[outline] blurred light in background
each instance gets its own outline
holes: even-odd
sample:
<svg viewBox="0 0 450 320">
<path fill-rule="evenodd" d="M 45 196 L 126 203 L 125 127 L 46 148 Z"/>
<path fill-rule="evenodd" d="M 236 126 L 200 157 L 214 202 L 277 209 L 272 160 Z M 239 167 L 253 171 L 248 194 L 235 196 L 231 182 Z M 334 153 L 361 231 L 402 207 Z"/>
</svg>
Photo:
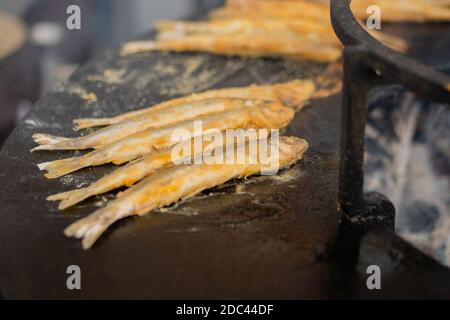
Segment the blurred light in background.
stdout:
<svg viewBox="0 0 450 320">
<path fill-rule="evenodd" d="M 0 20 L 9 25 L 10 31 L 6 34 L 3 26 L 3 37 L 0 35 L 0 146 L 19 120 L 44 93 L 53 88 L 58 81 L 64 80 L 78 67 L 106 48 L 112 46 L 150 30 L 154 21 L 159 19 L 182 18 L 200 14 L 211 8 L 222 4 L 223 0 L 59 0 L 0 0 Z M 68 30 L 66 26 L 67 8 L 71 5 L 78 5 L 81 10 L 81 30 Z M 18 38 L 20 30 L 14 33 L 11 30 L 16 30 L 21 21 L 26 42 L 16 41 L 14 49 L 2 55 L 2 48 L 13 45 L 14 40 L 13 33 Z M 16 21 L 15 25 L 9 21 Z"/>
</svg>

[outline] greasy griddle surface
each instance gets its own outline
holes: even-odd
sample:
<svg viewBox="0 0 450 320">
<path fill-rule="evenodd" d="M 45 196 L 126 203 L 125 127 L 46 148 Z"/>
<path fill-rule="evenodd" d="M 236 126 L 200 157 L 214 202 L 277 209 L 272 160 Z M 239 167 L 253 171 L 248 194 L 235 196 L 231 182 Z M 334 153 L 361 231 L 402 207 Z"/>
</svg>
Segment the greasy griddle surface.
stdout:
<svg viewBox="0 0 450 320">
<path fill-rule="evenodd" d="M 86 185 L 112 170 L 113 166 L 86 169 L 56 180 L 46 180 L 35 164 L 76 154 L 69 152 L 39 152 L 32 154 L 28 151 L 34 144 L 30 136 L 38 131 L 61 135 L 76 135 L 71 129 L 71 120 L 76 117 L 109 116 L 175 97 L 213 88 L 281 82 L 318 74 L 325 66 L 275 59 L 251 60 L 201 54 L 150 53 L 121 59 L 110 51 L 98 60 L 86 66 L 38 103 L 5 144 L 0 162 L 2 187 L 0 239 L 1 252 L 0 280 L 6 297 L 17 298 L 93 297 L 178 298 L 290 298 L 315 295 L 322 296 L 322 288 L 316 285 L 325 277 L 324 268 L 317 260 L 333 237 L 339 217 L 336 213 L 337 149 L 339 109 L 337 103 L 315 102 L 313 106 L 299 113 L 285 134 L 306 138 L 312 144 L 303 161 L 274 178 L 262 177 L 232 182 L 196 197 L 164 212 L 150 214 L 144 217 L 127 219 L 114 225 L 90 251 L 83 251 L 78 240 L 63 237 L 62 231 L 69 224 L 95 210 L 115 193 L 96 197 L 62 213 L 57 210 L 57 204 L 45 201 L 47 195 Z M 82 272 L 82 291 L 66 290 L 66 267 L 72 264 L 80 265 Z"/>
<path fill-rule="evenodd" d="M 30 135 L 39 131 L 62 135 L 76 135 L 71 130 L 71 120 L 77 117 L 108 116 L 153 104 L 166 99 L 208 89 L 262 83 L 272 83 L 313 76 L 324 70 L 322 65 L 273 59 L 259 59 L 253 60 L 204 54 L 151 53 L 121 59 L 112 51 L 77 71 L 69 81 L 50 93 L 38 103 L 11 135 L 0 155 L 0 221 L 0 287 L 5 298 L 306 298 L 327 298 L 338 292 L 329 279 L 337 277 L 326 257 L 327 246 L 334 241 L 340 216 L 336 211 L 340 101 L 338 97 L 313 102 L 312 106 L 298 113 L 286 133 L 307 139 L 311 146 L 301 163 L 283 172 L 279 178 L 252 178 L 245 182 L 233 182 L 204 194 L 161 213 L 153 213 L 141 218 L 129 218 L 114 225 L 90 251 L 82 251 L 80 241 L 63 237 L 62 231 L 66 226 L 103 205 L 105 200 L 113 198 L 113 194 L 96 197 L 62 213 L 56 210 L 56 204 L 47 202 L 45 197 L 53 193 L 87 185 L 113 169 L 109 166 L 86 169 L 56 180 L 46 180 L 36 167 L 37 163 L 70 156 L 69 152 L 42 152 L 31 154 L 27 151 L 34 146 Z M 80 265 L 82 272 L 82 291 L 69 291 L 66 287 L 66 268 L 73 264 Z M 416 56 L 426 59 L 432 49 L 427 44 L 427 50 L 415 50 Z M 407 26 L 396 30 L 404 34 L 411 28 Z M 345 278 L 338 278 L 337 283 L 345 282 Z"/>
</svg>

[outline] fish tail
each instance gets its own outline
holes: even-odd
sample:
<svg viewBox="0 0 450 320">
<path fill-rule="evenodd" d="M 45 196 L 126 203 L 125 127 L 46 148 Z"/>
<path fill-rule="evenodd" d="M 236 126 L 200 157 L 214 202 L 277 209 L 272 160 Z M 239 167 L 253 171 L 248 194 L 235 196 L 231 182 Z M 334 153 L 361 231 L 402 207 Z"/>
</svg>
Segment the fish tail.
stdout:
<svg viewBox="0 0 450 320">
<path fill-rule="evenodd" d="M 33 151 L 42 150 L 81 150 L 93 147 L 91 142 L 87 137 L 75 138 L 71 138 L 61 137 L 45 134 L 33 134 L 33 139 L 41 145 L 31 150 Z"/>
<path fill-rule="evenodd" d="M 72 172 L 79 170 L 83 167 L 80 162 L 80 157 L 75 157 L 59 160 L 38 164 L 38 169 L 48 171 L 45 175 L 48 179 L 52 179 L 60 177 Z"/>
<path fill-rule="evenodd" d="M 62 137 L 46 134 L 37 133 L 32 136 L 34 141 L 40 145 L 32 149 L 31 151 L 44 150 L 65 150 L 73 148 L 73 143 L 75 139 L 71 138 Z"/>
<path fill-rule="evenodd" d="M 84 250 L 91 248 L 92 246 L 103 233 L 107 228 L 115 222 L 123 217 L 120 213 L 120 206 L 109 205 L 78 221 L 70 225 L 64 230 L 64 234 L 68 237 L 74 237 L 82 240 L 82 245 Z"/>
<path fill-rule="evenodd" d="M 58 205 L 59 210 L 64 210 L 88 198 L 93 195 L 94 195 L 90 189 L 89 187 L 86 188 L 78 189 L 49 196 L 47 199 L 49 201 L 60 201 L 62 202 Z"/>
<path fill-rule="evenodd" d="M 48 196 L 47 199 L 49 201 L 61 201 L 66 199 L 69 197 L 73 194 L 78 192 L 83 189 L 75 189 L 77 190 L 73 190 L 60 193 Z"/>
<path fill-rule="evenodd" d="M 73 120 L 74 128 L 72 128 L 76 131 L 83 129 L 94 127 L 111 125 L 112 124 L 117 123 L 111 118 L 80 118 L 82 119 L 77 119 Z"/>
<path fill-rule="evenodd" d="M 48 134 L 44 134 L 38 133 L 32 135 L 33 140 L 40 145 L 44 145 L 49 144 L 49 145 L 56 144 L 61 143 L 59 142 L 70 140 L 70 138 L 66 138 L 52 135 Z"/>
</svg>

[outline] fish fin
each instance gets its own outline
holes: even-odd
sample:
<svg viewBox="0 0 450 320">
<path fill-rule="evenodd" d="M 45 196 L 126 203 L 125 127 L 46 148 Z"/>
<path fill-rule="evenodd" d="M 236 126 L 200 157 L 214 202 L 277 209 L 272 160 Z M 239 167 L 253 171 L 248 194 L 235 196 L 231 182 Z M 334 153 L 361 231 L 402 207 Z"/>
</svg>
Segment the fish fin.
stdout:
<svg viewBox="0 0 450 320">
<path fill-rule="evenodd" d="M 59 210 L 64 210 L 90 197 L 94 195 L 89 189 L 90 188 L 81 188 L 83 189 L 78 189 L 49 196 L 47 199 L 49 201 L 61 201 L 61 202 L 58 207 Z"/>
<path fill-rule="evenodd" d="M 125 217 L 127 215 L 120 214 L 120 207 L 112 205 L 106 207 L 98 210 L 89 216 L 74 223 L 70 225 L 64 230 L 64 234 L 69 237 L 73 237 L 83 239 L 82 242 L 83 249 L 87 250 L 92 247 L 92 246 L 108 227 L 117 221 Z"/>
<path fill-rule="evenodd" d="M 71 138 L 61 137 L 45 134 L 33 134 L 33 138 L 36 143 L 40 144 L 39 146 L 32 149 L 31 151 L 46 150 L 69 150 L 86 149 L 85 143 L 83 137 L 79 138 Z"/>
<path fill-rule="evenodd" d="M 64 210 L 74 205 L 79 203 L 88 198 L 94 195 L 95 194 L 91 194 L 88 190 L 85 190 L 89 188 L 84 188 L 86 189 L 74 190 L 76 191 L 80 191 L 75 193 L 75 192 L 65 199 L 61 201 L 58 207 L 59 210 Z"/>
<path fill-rule="evenodd" d="M 44 170 L 48 173 L 44 175 L 49 179 L 52 179 L 60 177 L 83 168 L 83 167 L 80 163 L 80 157 L 74 157 L 70 158 L 59 160 L 38 164 L 38 168 L 42 171 Z"/>
<path fill-rule="evenodd" d="M 121 158 L 114 159 L 110 162 L 113 163 L 115 165 L 121 165 L 125 163 L 130 163 L 128 162 L 133 161 L 137 159 L 141 159 L 143 157 L 139 155 L 139 156 L 132 156 L 125 157 L 125 156 Z"/>
<path fill-rule="evenodd" d="M 72 195 L 73 194 L 78 192 L 83 189 L 75 189 L 77 190 L 73 190 L 60 193 L 51 195 L 46 198 L 49 201 L 61 201 L 66 199 Z"/>
<path fill-rule="evenodd" d="M 74 128 L 72 128 L 76 131 L 83 129 L 94 127 L 112 125 L 110 124 L 116 123 L 110 118 L 80 118 L 82 119 L 77 119 L 73 120 Z"/>
<path fill-rule="evenodd" d="M 34 141 L 40 145 L 51 145 L 61 143 L 59 142 L 70 140 L 70 138 L 61 137 L 48 134 L 35 133 L 32 137 Z"/>
<path fill-rule="evenodd" d="M 32 152 L 39 151 L 41 150 L 45 151 L 56 150 L 60 150 L 56 145 L 46 144 L 45 145 L 41 145 L 34 148 L 29 151 Z"/>
</svg>

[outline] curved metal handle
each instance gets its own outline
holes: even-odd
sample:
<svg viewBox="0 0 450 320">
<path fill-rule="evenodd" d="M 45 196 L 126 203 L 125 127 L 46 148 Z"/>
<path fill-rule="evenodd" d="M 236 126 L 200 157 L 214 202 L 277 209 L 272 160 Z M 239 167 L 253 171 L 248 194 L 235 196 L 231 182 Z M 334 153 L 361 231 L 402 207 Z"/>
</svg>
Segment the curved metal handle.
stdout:
<svg viewBox="0 0 450 320">
<path fill-rule="evenodd" d="M 332 24 L 337 36 L 345 46 L 344 55 L 344 75 L 341 132 L 341 155 L 339 185 L 339 201 L 341 207 L 347 215 L 354 217 L 360 217 L 369 212 L 373 213 L 369 207 L 373 208 L 373 204 L 369 204 L 363 193 L 364 138 L 366 119 L 367 94 L 374 86 L 386 84 L 400 84 L 415 93 L 436 102 L 445 103 L 450 103 L 450 77 L 423 65 L 383 45 L 369 34 L 359 23 L 352 13 L 350 7 L 351 0 L 331 0 L 331 16 Z"/>
<path fill-rule="evenodd" d="M 376 72 L 378 76 L 384 76 L 391 83 L 396 83 L 401 84 L 416 93 L 432 99 L 436 102 L 446 103 L 450 102 L 450 77 L 424 65 L 419 63 L 414 60 L 387 47 L 371 36 L 359 23 L 351 11 L 350 4 L 352 0 L 331 0 L 331 21 L 336 34 L 346 48 L 354 46 L 362 46 L 371 56 L 371 61 L 367 64 Z"/>
</svg>

